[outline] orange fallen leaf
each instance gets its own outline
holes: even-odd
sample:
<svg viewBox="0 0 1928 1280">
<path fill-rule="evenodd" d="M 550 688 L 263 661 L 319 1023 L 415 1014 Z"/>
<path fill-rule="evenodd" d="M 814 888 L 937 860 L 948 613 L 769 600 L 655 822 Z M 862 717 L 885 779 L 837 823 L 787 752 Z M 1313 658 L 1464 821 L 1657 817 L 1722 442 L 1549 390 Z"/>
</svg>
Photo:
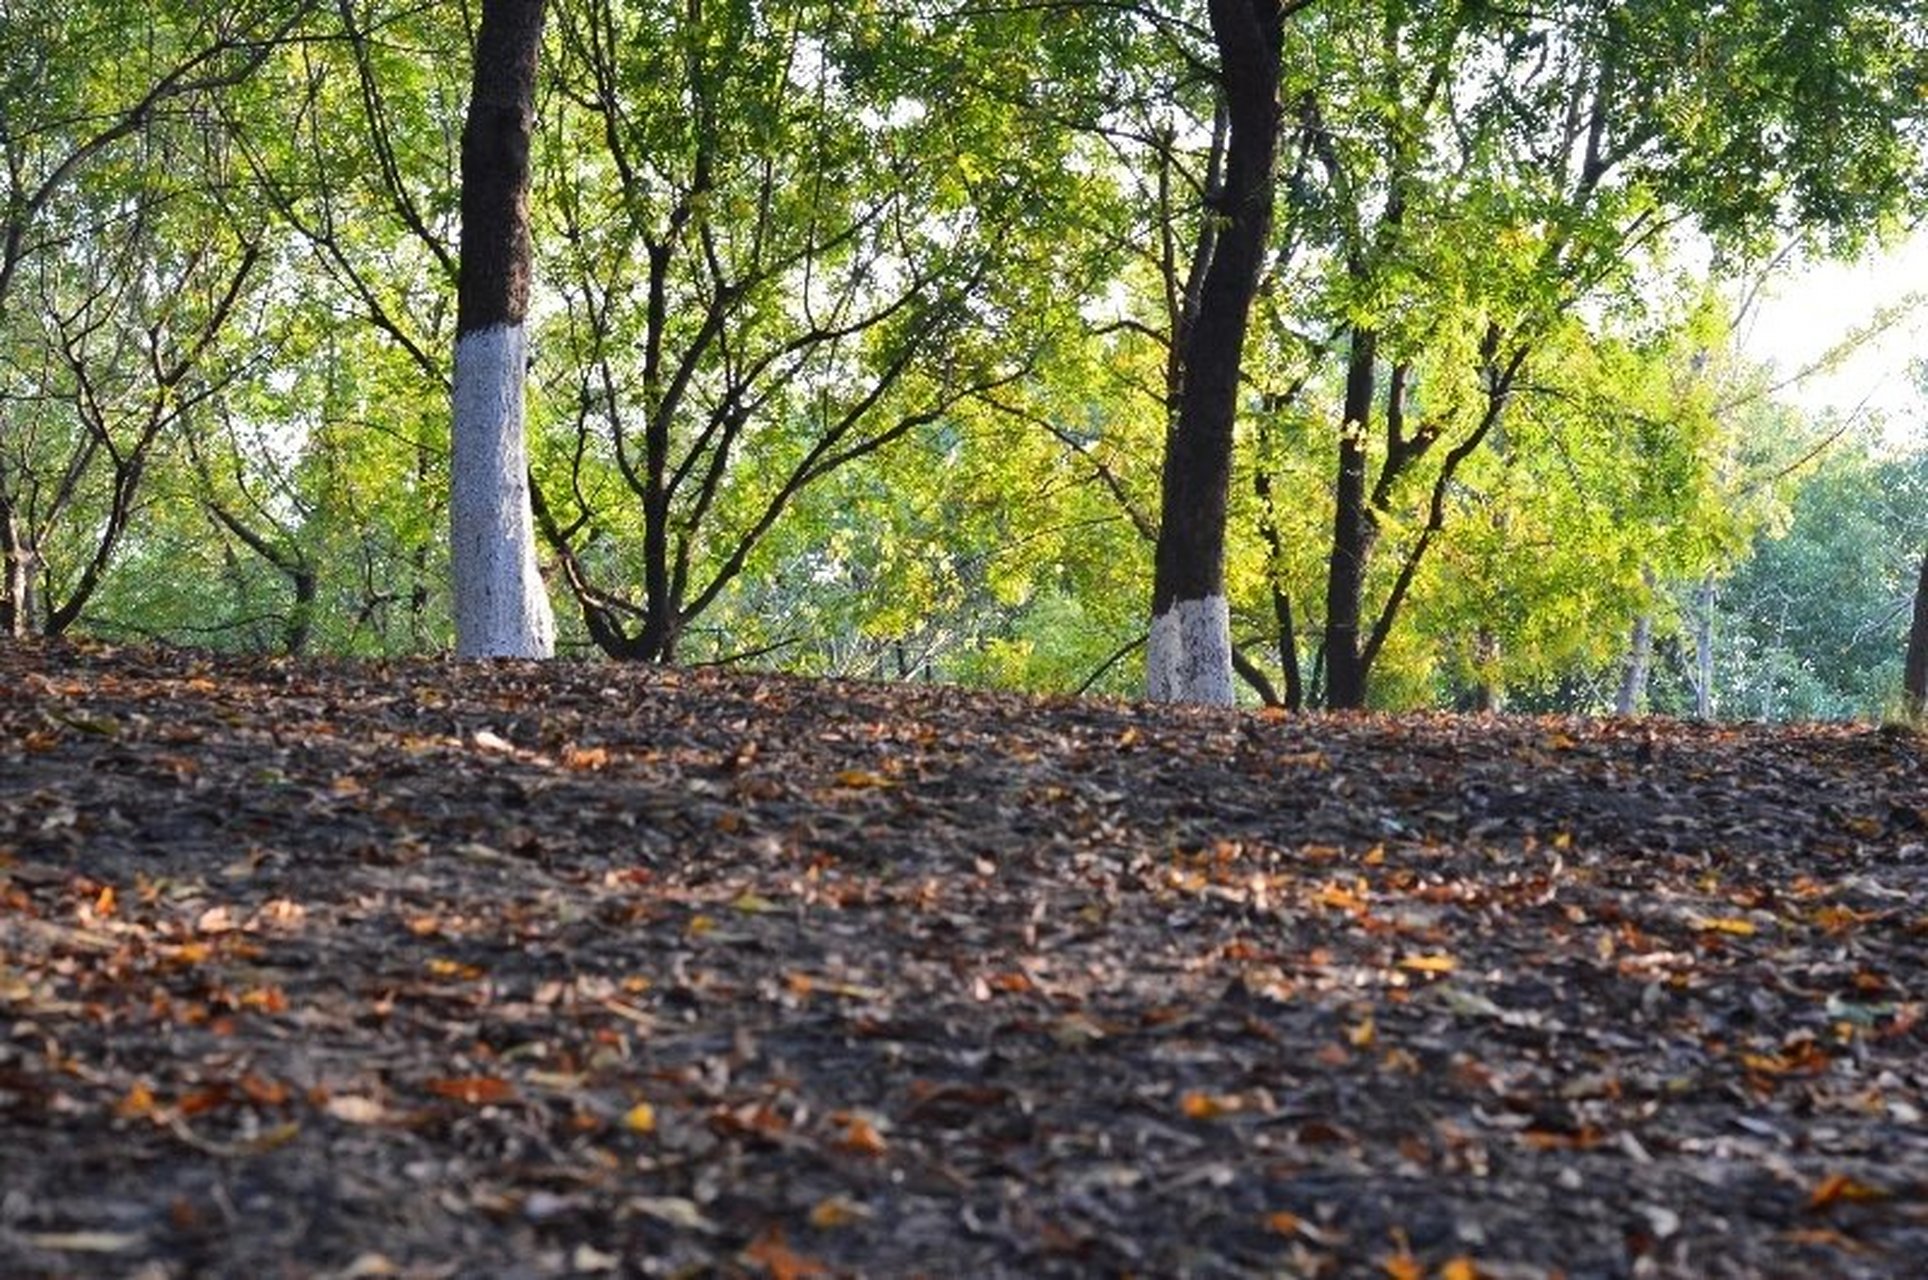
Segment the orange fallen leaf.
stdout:
<svg viewBox="0 0 1928 1280">
<path fill-rule="evenodd" d="M 888 1150 L 888 1143 L 872 1122 L 860 1115 L 850 1112 L 836 1112 L 829 1118 L 841 1131 L 832 1144 L 836 1149 L 867 1156 L 881 1156 Z"/>
<path fill-rule="evenodd" d="M 655 1112 L 651 1104 L 645 1101 L 636 1103 L 622 1117 L 622 1126 L 631 1132 L 644 1133 L 653 1132 L 656 1126 Z"/>
<path fill-rule="evenodd" d="M 574 746 L 565 747 L 561 758 L 565 767 L 580 770 L 593 770 L 605 767 L 610 759 L 606 748 L 599 746 L 586 748 Z"/>
<path fill-rule="evenodd" d="M 1218 1095 L 1198 1090 L 1189 1090 L 1180 1096 L 1180 1109 L 1184 1115 L 1194 1120 L 1212 1120 L 1240 1109 L 1240 1099 L 1231 1095 Z"/>
<path fill-rule="evenodd" d="M 1471 1258 L 1461 1255 L 1453 1258 L 1442 1264 L 1438 1276 L 1438 1280 L 1480 1280 L 1483 1274 Z"/>
<path fill-rule="evenodd" d="M 866 1220 L 872 1216 L 871 1208 L 842 1195 L 833 1195 L 822 1200 L 812 1207 L 808 1217 L 812 1226 L 821 1230 L 835 1229 Z"/>
<path fill-rule="evenodd" d="M 854 789 L 881 788 L 895 785 L 893 780 L 883 775 L 868 771 L 851 769 L 839 772 L 836 776 L 836 781 L 839 786 Z"/>
<path fill-rule="evenodd" d="M 1814 1245 L 1834 1248 L 1853 1253 L 1867 1253 L 1868 1246 L 1831 1227 L 1792 1229 L 1781 1234 L 1781 1238 L 1795 1244 Z"/>
<path fill-rule="evenodd" d="M 473 1105 L 480 1105 L 514 1100 L 517 1091 L 512 1083 L 498 1078 L 481 1076 L 430 1079 L 423 1087 L 429 1092 Z"/>
<path fill-rule="evenodd" d="M 1860 1181 L 1848 1175 L 1836 1173 L 1827 1176 L 1817 1185 L 1809 1197 L 1808 1206 L 1809 1210 L 1820 1210 L 1840 1202 L 1870 1202 L 1888 1198 L 1891 1193 L 1884 1188 Z"/>
<path fill-rule="evenodd" d="M 1292 1236 L 1298 1233 L 1303 1221 L 1298 1215 L 1287 1211 L 1279 1211 L 1264 1215 L 1263 1224 L 1266 1230 L 1282 1236 Z"/>
<path fill-rule="evenodd" d="M 1429 973 L 1451 973 L 1457 968 L 1457 962 L 1452 956 L 1444 954 L 1423 954 L 1402 957 L 1398 962 L 1398 967 L 1411 971 Z"/>
<path fill-rule="evenodd" d="M 115 1105 L 115 1114 L 123 1118 L 135 1118 L 150 1115 L 156 1110 L 157 1102 L 150 1088 L 143 1082 L 137 1081 Z"/>
<path fill-rule="evenodd" d="M 760 1234 L 740 1255 L 743 1261 L 762 1270 L 774 1280 L 800 1280 L 805 1277 L 831 1275 L 829 1268 L 817 1260 L 797 1253 L 789 1248 L 780 1229 L 772 1227 Z"/>
<path fill-rule="evenodd" d="M 198 1116 L 226 1105 L 232 1100 L 232 1091 L 224 1084 L 218 1084 L 193 1091 L 180 1097 L 176 1105 L 179 1114 L 186 1117 Z"/>
<path fill-rule="evenodd" d="M 1319 888 L 1313 899 L 1316 904 L 1344 911 L 1363 911 L 1367 906 L 1362 896 L 1343 886 L 1336 883 L 1326 883 Z"/>
<path fill-rule="evenodd" d="M 1381 1265 L 1390 1280 L 1423 1280 L 1424 1268 L 1417 1258 L 1409 1253 L 1403 1252 L 1383 1259 Z"/>
<path fill-rule="evenodd" d="M 237 1003 L 240 1007 L 277 1015 L 287 1010 L 287 1002 L 285 994 L 278 986 L 253 987 L 237 996 Z"/>
<path fill-rule="evenodd" d="M 266 1106 L 279 1106 L 289 1102 L 290 1094 L 288 1086 L 282 1082 L 251 1073 L 242 1076 L 237 1084 L 244 1096 L 257 1105 Z"/>
</svg>

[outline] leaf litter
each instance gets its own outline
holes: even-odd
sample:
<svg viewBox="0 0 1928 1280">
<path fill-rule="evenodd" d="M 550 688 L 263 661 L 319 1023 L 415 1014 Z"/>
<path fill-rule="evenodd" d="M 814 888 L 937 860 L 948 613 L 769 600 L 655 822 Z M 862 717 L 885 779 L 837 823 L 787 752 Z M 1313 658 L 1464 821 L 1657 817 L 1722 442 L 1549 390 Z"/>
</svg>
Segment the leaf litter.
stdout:
<svg viewBox="0 0 1928 1280">
<path fill-rule="evenodd" d="M 1388 1277 L 1907 1275 L 1928 1246 L 1928 1063 L 1921 1020 L 1928 945 L 1928 788 L 1916 735 L 1862 726 L 1763 727 L 1565 719 L 1256 715 L 600 664 L 280 662 L 67 643 L 0 647 L 0 1274 L 69 1275 L 1384 1276 Z"/>
</svg>

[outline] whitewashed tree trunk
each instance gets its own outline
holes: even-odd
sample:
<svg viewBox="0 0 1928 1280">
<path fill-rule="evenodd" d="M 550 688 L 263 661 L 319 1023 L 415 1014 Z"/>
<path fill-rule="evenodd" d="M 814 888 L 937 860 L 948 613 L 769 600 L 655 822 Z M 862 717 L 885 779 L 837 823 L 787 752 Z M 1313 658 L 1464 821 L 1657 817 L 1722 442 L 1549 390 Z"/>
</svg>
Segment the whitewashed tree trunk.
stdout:
<svg viewBox="0 0 1928 1280">
<path fill-rule="evenodd" d="M 1235 701 L 1228 601 L 1222 595 L 1209 598 L 1177 601 L 1153 620 L 1147 647 L 1147 696 L 1153 700 L 1229 706 Z"/>
<path fill-rule="evenodd" d="M 555 623 L 536 557 L 525 439 L 524 399 L 525 327 L 513 323 L 462 335 L 457 341 L 454 376 L 454 433 L 451 452 L 451 522 L 457 652 L 461 656 L 548 657 L 553 655 Z"/>
<path fill-rule="evenodd" d="M 529 221 L 530 149 L 534 118 L 534 86 L 544 15 L 544 0 L 484 0 L 476 45 L 473 94 L 462 147 L 462 234 L 451 443 L 451 554 L 458 656 L 550 658 L 554 650 L 554 618 L 536 559 L 525 439 L 524 394 L 527 342 L 524 326 L 532 267 Z"/>
</svg>

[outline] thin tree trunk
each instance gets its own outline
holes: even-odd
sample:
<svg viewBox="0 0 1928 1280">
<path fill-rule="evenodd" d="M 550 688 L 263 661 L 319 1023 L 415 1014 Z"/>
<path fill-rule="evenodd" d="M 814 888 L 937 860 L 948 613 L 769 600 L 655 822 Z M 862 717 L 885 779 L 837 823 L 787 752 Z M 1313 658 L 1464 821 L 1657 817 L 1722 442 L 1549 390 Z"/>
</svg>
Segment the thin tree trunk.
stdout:
<svg viewBox="0 0 1928 1280">
<path fill-rule="evenodd" d="M 1696 717 L 1704 720 L 1712 718 L 1714 713 L 1713 681 L 1714 673 L 1713 634 L 1716 587 L 1715 577 L 1711 573 L 1704 576 L 1694 593 L 1694 617 L 1695 665 L 1694 684 Z"/>
<path fill-rule="evenodd" d="M 1353 330 L 1349 355 L 1337 478 L 1334 536 L 1329 560 L 1325 649 L 1327 657 L 1326 705 L 1337 710 L 1364 707 L 1366 694 L 1366 671 L 1361 650 L 1361 620 L 1365 572 L 1377 527 L 1367 503 L 1366 477 L 1367 463 L 1366 436 L 1370 426 L 1376 390 L 1377 333 L 1359 326 Z"/>
<path fill-rule="evenodd" d="M 1918 579 L 1904 667 L 1904 695 L 1907 714 L 1918 721 L 1928 709 L 1928 555 L 1924 555 Z"/>
<path fill-rule="evenodd" d="M 4 594 L 0 596 L 0 630 L 13 639 L 23 639 L 36 633 L 39 623 L 37 580 L 40 568 L 40 558 L 30 531 L 7 502 L 0 499 L 0 557 L 4 558 L 5 577 Z"/>
<path fill-rule="evenodd" d="M 524 418 L 524 383 L 528 349 L 525 321 L 532 268 L 529 220 L 530 150 L 534 116 L 534 89 L 544 14 L 544 0 L 484 0 L 475 54 L 473 94 L 462 146 L 462 236 L 454 378 L 454 424 L 451 452 L 451 546 L 457 655 L 549 658 L 554 650 L 554 619 L 535 555 Z"/>
<path fill-rule="evenodd" d="M 1229 123 L 1223 190 L 1214 210 L 1216 242 L 1201 283 L 1196 319 L 1182 336 L 1183 373 L 1178 412 L 1167 438 L 1147 661 L 1147 694 L 1151 699 L 1227 705 L 1234 701 L 1229 609 L 1224 586 L 1224 552 L 1233 442 L 1244 341 L 1271 231 L 1281 113 L 1278 97 L 1285 10 L 1274 0 L 1209 0 L 1209 16 L 1221 64 L 1223 96 Z"/>
<path fill-rule="evenodd" d="M 1489 628 L 1481 626 L 1476 632 L 1474 639 L 1475 682 L 1471 691 L 1471 710 L 1477 713 L 1486 714 L 1498 712 L 1503 704 L 1503 694 L 1495 677 L 1501 654 L 1500 637 Z"/>
<path fill-rule="evenodd" d="M 1616 715 L 1629 716 L 1638 714 L 1645 704 L 1650 674 L 1653 644 L 1653 614 L 1644 611 L 1635 618 L 1626 666 L 1615 699 L 1614 707 Z"/>
</svg>

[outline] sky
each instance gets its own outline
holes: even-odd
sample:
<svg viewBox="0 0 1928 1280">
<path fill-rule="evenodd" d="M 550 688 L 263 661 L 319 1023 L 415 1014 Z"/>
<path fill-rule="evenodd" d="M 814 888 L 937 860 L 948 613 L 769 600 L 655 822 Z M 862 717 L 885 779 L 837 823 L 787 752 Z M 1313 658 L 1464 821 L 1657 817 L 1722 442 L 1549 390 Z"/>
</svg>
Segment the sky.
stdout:
<svg viewBox="0 0 1928 1280">
<path fill-rule="evenodd" d="M 1868 324 L 1884 306 L 1900 302 L 1912 293 L 1925 299 L 1900 323 L 1831 372 L 1807 378 L 1782 394 L 1808 410 L 1875 411 L 1887 415 L 1889 438 L 1928 444 L 1928 401 L 1916 392 L 1908 375 L 1911 360 L 1928 357 L 1928 230 L 1919 230 L 1901 245 L 1850 264 L 1824 262 L 1788 270 L 1771 284 L 1752 324 L 1740 333 L 1742 349 L 1751 357 L 1772 362 L 1785 376 L 1807 366 L 1860 326 Z"/>
</svg>

